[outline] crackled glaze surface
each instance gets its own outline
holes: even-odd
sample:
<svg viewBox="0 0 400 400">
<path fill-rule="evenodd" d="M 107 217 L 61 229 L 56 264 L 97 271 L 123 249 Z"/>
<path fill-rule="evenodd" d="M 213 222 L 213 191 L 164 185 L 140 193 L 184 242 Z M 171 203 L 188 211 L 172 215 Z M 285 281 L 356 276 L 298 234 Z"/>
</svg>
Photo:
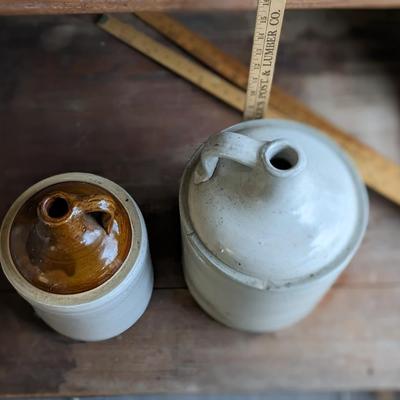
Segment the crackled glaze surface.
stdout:
<svg viewBox="0 0 400 400">
<path fill-rule="evenodd" d="M 10 249 L 13 260 L 20 273 L 34 286 L 51 293 L 64 294 L 80 293 L 97 287 L 110 278 L 120 267 L 126 258 L 130 248 L 132 239 L 132 232 L 128 215 L 119 201 L 104 189 L 92 184 L 81 182 L 62 182 L 48 187 L 35 194 L 20 208 L 13 222 L 10 234 Z"/>
</svg>

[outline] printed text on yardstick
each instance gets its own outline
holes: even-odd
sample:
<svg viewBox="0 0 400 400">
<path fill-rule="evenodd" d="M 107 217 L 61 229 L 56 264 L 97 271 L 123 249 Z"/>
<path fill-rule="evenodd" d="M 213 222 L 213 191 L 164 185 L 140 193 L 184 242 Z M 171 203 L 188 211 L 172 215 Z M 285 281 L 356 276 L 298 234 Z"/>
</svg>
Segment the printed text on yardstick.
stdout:
<svg viewBox="0 0 400 400">
<path fill-rule="evenodd" d="M 266 114 L 270 94 L 275 63 L 284 13 L 286 0 L 259 0 L 258 4 L 250 68 L 247 92 L 246 105 L 244 115 L 244 119 L 256 119 L 263 118 Z"/>
</svg>

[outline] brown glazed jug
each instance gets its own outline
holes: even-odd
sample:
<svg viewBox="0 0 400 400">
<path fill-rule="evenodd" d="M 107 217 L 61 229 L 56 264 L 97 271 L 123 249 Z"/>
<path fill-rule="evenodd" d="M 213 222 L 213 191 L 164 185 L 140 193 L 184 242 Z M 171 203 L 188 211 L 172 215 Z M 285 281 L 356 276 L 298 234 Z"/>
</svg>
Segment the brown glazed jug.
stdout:
<svg viewBox="0 0 400 400">
<path fill-rule="evenodd" d="M 99 286 L 114 274 L 122 264 L 128 253 L 132 238 L 132 234 L 128 216 L 118 201 L 113 197 L 95 186 L 79 182 L 73 183 L 69 182 L 50 187 L 34 196 L 24 205 L 15 218 L 11 231 L 11 254 L 20 273 L 33 285 L 48 292 L 63 294 L 70 294 L 83 292 Z"/>
<path fill-rule="evenodd" d="M 82 340 L 101 340 L 117 335 L 133 324 L 145 310 L 152 292 L 153 276 L 145 224 L 138 206 L 125 190 L 107 179 L 92 174 L 68 173 L 48 178 L 30 187 L 12 205 L 3 222 L 0 233 L 0 260 L 6 276 L 19 293 L 32 304 L 37 314 L 56 330 L 70 337 Z"/>
</svg>

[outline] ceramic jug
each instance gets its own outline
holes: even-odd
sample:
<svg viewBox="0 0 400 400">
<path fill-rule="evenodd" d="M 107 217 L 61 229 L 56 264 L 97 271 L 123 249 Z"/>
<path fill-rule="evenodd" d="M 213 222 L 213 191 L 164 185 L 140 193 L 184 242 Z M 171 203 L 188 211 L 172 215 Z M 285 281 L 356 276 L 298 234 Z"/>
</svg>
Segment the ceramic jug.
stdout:
<svg viewBox="0 0 400 400">
<path fill-rule="evenodd" d="M 91 341 L 107 339 L 121 333 L 134 324 L 146 309 L 152 293 L 153 275 L 145 223 L 137 205 L 126 191 L 111 181 L 95 175 L 79 173 L 68 173 L 51 177 L 32 186 L 17 199 L 6 214 L 0 233 L 0 258 L 4 273 L 14 287 L 34 308 L 39 317 L 58 332 L 75 339 Z"/>
<path fill-rule="evenodd" d="M 182 178 L 179 198 L 183 248 L 183 263 L 186 282 L 193 296 L 204 310 L 217 320 L 231 327 L 254 332 L 275 331 L 293 324 L 311 312 L 352 258 L 360 244 L 366 229 L 368 217 L 368 201 L 366 189 L 350 160 L 330 139 L 311 127 L 284 120 L 259 120 L 240 123 L 212 136 L 194 155 L 187 165 Z"/>
</svg>

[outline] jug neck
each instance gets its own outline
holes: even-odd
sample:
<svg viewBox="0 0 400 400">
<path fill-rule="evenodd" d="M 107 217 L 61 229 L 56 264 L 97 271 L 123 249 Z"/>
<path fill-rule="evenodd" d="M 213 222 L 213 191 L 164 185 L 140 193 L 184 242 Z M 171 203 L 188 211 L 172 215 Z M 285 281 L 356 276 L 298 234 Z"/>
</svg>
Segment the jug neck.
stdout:
<svg viewBox="0 0 400 400">
<path fill-rule="evenodd" d="M 253 175 L 262 171 L 273 178 L 285 179 L 296 176 L 306 167 L 306 158 L 302 151 L 294 145 L 283 139 L 277 139 L 267 142 L 257 140 L 245 135 L 227 131 L 225 131 L 209 138 L 201 151 L 199 163 L 198 163 L 194 172 L 194 183 L 198 185 L 211 179 L 216 169 L 220 159 L 228 159 L 253 169 Z"/>
</svg>

